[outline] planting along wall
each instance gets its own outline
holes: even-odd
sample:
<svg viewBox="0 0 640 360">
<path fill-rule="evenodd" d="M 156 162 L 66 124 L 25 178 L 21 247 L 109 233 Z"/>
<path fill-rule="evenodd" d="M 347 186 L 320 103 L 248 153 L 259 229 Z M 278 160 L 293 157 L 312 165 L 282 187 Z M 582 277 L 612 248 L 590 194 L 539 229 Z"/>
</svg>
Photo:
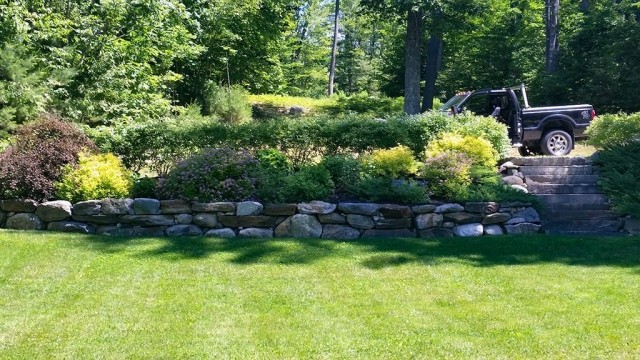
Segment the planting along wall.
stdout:
<svg viewBox="0 0 640 360">
<path fill-rule="evenodd" d="M 411 206 L 367 203 L 344 203 L 334 204 L 318 201 L 296 204 L 263 204 L 250 201 L 234 203 L 230 202 L 201 203 L 178 200 L 162 200 L 139 198 L 93 200 L 72 204 L 66 201 L 53 201 L 40 203 L 30 200 L 0 200 L 0 227 L 23 230 L 45 230 L 119 236 L 185 236 L 204 235 L 229 238 L 238 237 L 255 237 L 264 238 L 279 237 L 352 239 L 364 237 L 417 237 L 470 236 L 537 233 L 541 231 L 540 216 L 530 204 L 516 202 L 508 203 L 478 202 L 462 204 L 446 203 L 434 203 Z"/>
</svg>

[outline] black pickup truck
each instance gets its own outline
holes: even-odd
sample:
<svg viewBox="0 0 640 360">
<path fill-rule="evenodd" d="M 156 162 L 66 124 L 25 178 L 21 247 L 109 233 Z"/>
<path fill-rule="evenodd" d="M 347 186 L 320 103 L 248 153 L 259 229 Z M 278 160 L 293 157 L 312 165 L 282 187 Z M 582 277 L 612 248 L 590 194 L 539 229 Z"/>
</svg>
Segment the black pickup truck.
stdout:
<svg viewBox="0 0 640 360">
<path fill-rule="evenodd" d="M 484 89 L 471 92 L 461 93 L 453 97 L 442 106 L 441 111 L 447 111 L 453 115 L 465 111 L 469 111 L 478 115 L 493 116 L 508 126 L 510 137 L 514 146 L 517 146 L 522 156 L 543 154 L 560 156 L 569 154 L 573 149 L 576 140 L 585 139 L 584 131 L 596 115 L 592 105 L 575 105 L 544 107 L 529 107 L 524 85 L 514 87 L 498 89 Z"/>
</svg>

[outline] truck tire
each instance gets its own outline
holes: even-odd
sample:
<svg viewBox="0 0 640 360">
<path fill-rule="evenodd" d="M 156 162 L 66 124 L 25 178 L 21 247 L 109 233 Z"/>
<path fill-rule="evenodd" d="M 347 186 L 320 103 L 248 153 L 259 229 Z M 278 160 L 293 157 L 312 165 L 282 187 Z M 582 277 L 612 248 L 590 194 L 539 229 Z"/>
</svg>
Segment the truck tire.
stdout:
<svg viewBox="0 0 640 360">
<path fill-rule="evenodd" d="M 542 139 L 541 146 L 542 152 L 547 155 L 560 156 L 566 155 L 570 153 L 573 148 L 573 140 L 570 134 L 562 130 L 551 130 L 544 135 Z"/>
</svg>

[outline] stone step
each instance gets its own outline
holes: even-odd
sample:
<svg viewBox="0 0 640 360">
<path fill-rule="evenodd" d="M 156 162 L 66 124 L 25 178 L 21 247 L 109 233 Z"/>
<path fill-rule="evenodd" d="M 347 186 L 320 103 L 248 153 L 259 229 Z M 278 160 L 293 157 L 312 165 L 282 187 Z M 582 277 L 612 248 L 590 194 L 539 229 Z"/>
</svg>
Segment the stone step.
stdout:
<svg viewBox="0 0 640 360">
<path fill-rule="evenodd" d="M 546 213 L 551 214 L 555 214 L 563 212 L 571 211 L 590 210 L 610 210 L 611 208 L 608 203 L 597 203 L 589 204 L 573 203 L 569 204 L 565 203 L 543 203 Z"/>
<path fill-rule="evenodd" d="M 582 205 L 599 204 L 608 204 L 609 201 L 606 195 L 602 194 L 541 194 L 536 196 L 542 203 L 547 204 L 578 204 Z"/>
<path fill-rule="evenodd" d="M 537 194 L 599 194 L 602 192 L 598 188 L 596 184 L 581 184 L 577 183 L 573 184 L 566 184 L 562 183 L 558 184 L 554 183 L 545 183 L 527 182 L 527 188 L 530 193 Z"/>
<path fill-rule="evenodd" d="M 550 212 L 544 212 L 541 219 L 550 221 L 559 220 L 616 220 L 620 219 L 620 216 L 609 210 L 587 210 L 579 209 L 581 210 L 571 209 L 557 209 L 556 211 Z"/>
<path fill-rule="evenodd" d="M 525 176 L 530 175 L 594 175 L 594 170 L 592 166 L 588 165 L 572 165 L 570 166 L 526 166 L 520 167 L 519 171 L 525 175 Z"/>
<path fill-rule="evenodd" d="M 549 221 L 543 221 L 542 223 L 545 233 L 552 234 L 552 233 L 559 234 L 577 233 L 578 232 L 585 234 L 619 233 L 620 230 L 624 224 L 621 220 L 553 220 Z"/>
<path fill-rule="evenodd" d="M 592 160 L 590 158 L 578 157 L 554 157 L 547 156 L 543 157 L 519 157 L 507 159 L 515 165 L 522 166 L 560 166 L 583 165 L 588 165 L 592 164 Z"/>
<path fill-rule="evenodd" d="M 528 184 L 529 180 L 530 181 L 538 183 L 573 184 L 596 184 L 598 180 L 598 175 L 569 175 L 571 176 L 561 175 L 558 176 L 554 175 L 527 175 L 525 178 Z"/>
</svg>

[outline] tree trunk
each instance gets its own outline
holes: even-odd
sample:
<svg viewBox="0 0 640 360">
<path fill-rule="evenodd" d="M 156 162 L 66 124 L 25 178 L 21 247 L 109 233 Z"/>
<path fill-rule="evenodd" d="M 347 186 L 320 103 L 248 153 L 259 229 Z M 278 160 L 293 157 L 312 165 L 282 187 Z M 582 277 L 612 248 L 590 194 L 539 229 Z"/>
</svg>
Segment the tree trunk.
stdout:
<svg viewBox="0 0 640 360">
<path fill-rule="evenodd" d="M 545 12 L 546 34 L 546 70 L 548 74 L 552 74 L 556 72 L 558 65 L 559 42 L 558 41 L 558 23 L 559 9 L 560 5 L 559 0 L 545 0 Z"/>
<path fill-rule="evenodd" d="M 427 47 L 426 66 L 426 73 L 425 86 L 423 94 L 422 112 L 430 111 L 433 107 L 433 100 L 435 96 L 435 87 L 438 73 L 440 68 L 442 56 L 442 47 L 443 43 L 442 34 L 432 33 Z"/>
<path fill-rule="evenodd" d="M 415 11 L 410 9 L 408 12 L 406 41 L 405 58 L 404 104 L 404 112 L 408 114 L 418 114 L 420 111 L 420 70 L 421 60 L 420 62 L 421 48 L 422 14 L 421 10 Z"/>
<path fill-rule="evenodd" d="M 335 66 L 336 68 L 336 57 L 338 37 L 339 14 L 340 4 L 340 0 L 335 0 L 335 9 L 334 26 L 332 47 L 330 65 L 329 74 L 329 78 L 328 95 L 332 96 L 334 92 Z"/>
</svg>

